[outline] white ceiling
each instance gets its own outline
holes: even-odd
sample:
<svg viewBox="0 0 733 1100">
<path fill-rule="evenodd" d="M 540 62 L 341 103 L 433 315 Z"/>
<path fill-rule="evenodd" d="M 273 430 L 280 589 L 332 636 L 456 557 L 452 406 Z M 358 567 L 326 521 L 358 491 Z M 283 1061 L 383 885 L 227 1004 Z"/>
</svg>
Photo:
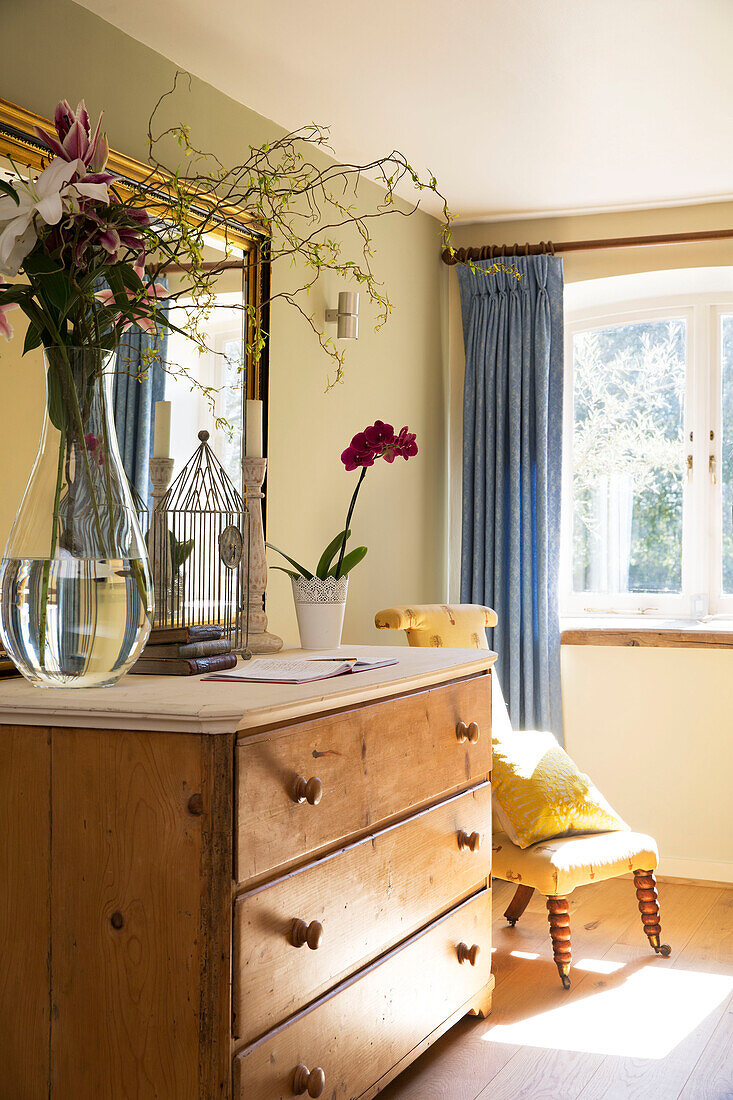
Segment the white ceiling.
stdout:
<svg viewBox="0 0 733 1100">
<path fill-rule="evenodd" d="M 311 121 L 331 125 L 332 145 L 340 159 L 368 160 L 398 146 L 417 167 L 434 171 L 453 211 L 466 220 L 499 219 L 710 201 L 733 198 L 733 0 L 361 0 L 115 0 L 76 0 L 85 7 L 254 110 L 289 129 Z"/>
</svg>

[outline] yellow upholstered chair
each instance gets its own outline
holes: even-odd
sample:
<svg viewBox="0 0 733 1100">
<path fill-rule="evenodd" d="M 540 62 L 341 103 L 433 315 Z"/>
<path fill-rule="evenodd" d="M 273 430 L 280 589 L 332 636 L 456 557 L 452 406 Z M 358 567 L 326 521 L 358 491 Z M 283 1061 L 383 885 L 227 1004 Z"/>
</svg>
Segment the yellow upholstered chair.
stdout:
<svg viewBox="0 0 733 1100">
<path fill-rule="evenodd" d="M 491 608 L 475 605 L 417 605 L 385 608 L 375 616 L 375 626 L 380 629 L 405 630 L 410 646 L 426 647 L 466 648 L 489 649 L 485 630 L 497 624 L 497 615 Z"/>
<path fill-rule="evenodd" d="M 546 899 L 554 957 L 564 988 L 570 988 L 571 940 L 568 897 L 575 888 L 632 872 L 643 928 L 655 952 L 665 956 L 670 954 L 669 946 L 661 943 L 660 917 L 654 872 L 659 862 L 656 842 L 648 835 L 625 830 L 590 833 L 544 840 L 523 848 L 513 842 L 495 821 L 493 840 L 492 876 L 516 884 L 516 891 L 504 915 L 512 926 L 520 919 L 536 888 Z M 487 648 L 485 627 L 495 625 L 497 618 L 493 610 L 475 605 L 414 605 L 385 609 L 374 616 L 377 628 L 404 629 L 411 645 L 429 645 L 456 648 Z M 492 692 L 492 734 L 494 738 L 521 737 L 521 733 L 512 734 L 510 721 L 499 683 L 494 674 Z"/>
</svg>

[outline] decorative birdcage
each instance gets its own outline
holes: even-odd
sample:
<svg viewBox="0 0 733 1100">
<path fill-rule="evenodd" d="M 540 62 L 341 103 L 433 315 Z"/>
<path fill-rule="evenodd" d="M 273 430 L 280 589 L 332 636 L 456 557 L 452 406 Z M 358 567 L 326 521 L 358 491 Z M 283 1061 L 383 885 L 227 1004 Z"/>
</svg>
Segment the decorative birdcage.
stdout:
<svg viewBox="0 0 733 1100">
<path fill-rule="evenodd" d="M 249 515 L 245 501 L 208 444 L 209 433 L 203 430 L 198 433 L 200 445 L 156 505 L 153 510 L 150 545 L 155 597 L 155 627 L 220 626 L 235 653 L 247 655 L 248 618 Z"/>
</svg>

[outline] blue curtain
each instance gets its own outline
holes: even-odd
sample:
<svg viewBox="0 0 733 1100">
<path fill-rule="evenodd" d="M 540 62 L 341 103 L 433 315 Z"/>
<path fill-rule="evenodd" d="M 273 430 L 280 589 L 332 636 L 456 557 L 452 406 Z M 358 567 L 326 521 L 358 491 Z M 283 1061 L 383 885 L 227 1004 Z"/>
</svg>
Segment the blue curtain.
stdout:
<svg viewBox="0 0 733 1100">
<path fill-rule="evenodd" d="M 149 462 L 153 447 L 153 427 L 155 402 L 164 399 L 165 373 L 159 359 L 151 360 L 143 376 L 138 375 L 144 370 L 145 353 L 158 348 L 161 360 L 165 360 L 167 339 L 165 330 L 155 338 L 137 327 L 127 331 L 122 338 L 117 355 L 117 368 L 113 384 L 113 411 L 122 461 L 129 480 L 135 487 L 149 509 L 151 505 L 151 486 L 149 478 Z"/>
<path fill-rule="evenodd" d="M 551 729 L 561 741 L 560 645 L 557 594 L 560 532 L 563 374 L 563 260 L 551 256 L 513 257 L 506 262 L 520 274 L 520 279 L 504 271 L 490 275 L 491 260 L 458 267 L 466 357 L 464 407 L 461 600 L 493 606 L 499 620 L 488 641 L 498 654 L 497 670 L 514 729 Z"/>
</svg>

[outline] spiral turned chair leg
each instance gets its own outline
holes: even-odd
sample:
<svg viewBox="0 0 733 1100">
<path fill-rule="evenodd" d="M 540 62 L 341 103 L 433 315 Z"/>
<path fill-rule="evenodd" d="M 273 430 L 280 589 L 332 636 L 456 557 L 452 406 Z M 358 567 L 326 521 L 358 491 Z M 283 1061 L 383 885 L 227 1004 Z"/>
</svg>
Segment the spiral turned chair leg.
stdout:
<svg viewBox="0 0 733 1100">
<path fill-rule="evenodd" d="M 571 963 L 569 902 L 567 896 L 548 897 L 546 901 L 553 949 L 554 959 L 560 975 L 564 989 L 570 989 L 570 969 Z"/>
<path fill-rule="evenodd" d="M 664 957 L 668 957 L 672 953 L 669 945 L 660 943 L 661 928 L 660 923 L 660 916 L 654 871 L 635 870 L 634 875 L 634 881 L 639 909 L 645 932 L 654 951 Z"/>
</svg>

